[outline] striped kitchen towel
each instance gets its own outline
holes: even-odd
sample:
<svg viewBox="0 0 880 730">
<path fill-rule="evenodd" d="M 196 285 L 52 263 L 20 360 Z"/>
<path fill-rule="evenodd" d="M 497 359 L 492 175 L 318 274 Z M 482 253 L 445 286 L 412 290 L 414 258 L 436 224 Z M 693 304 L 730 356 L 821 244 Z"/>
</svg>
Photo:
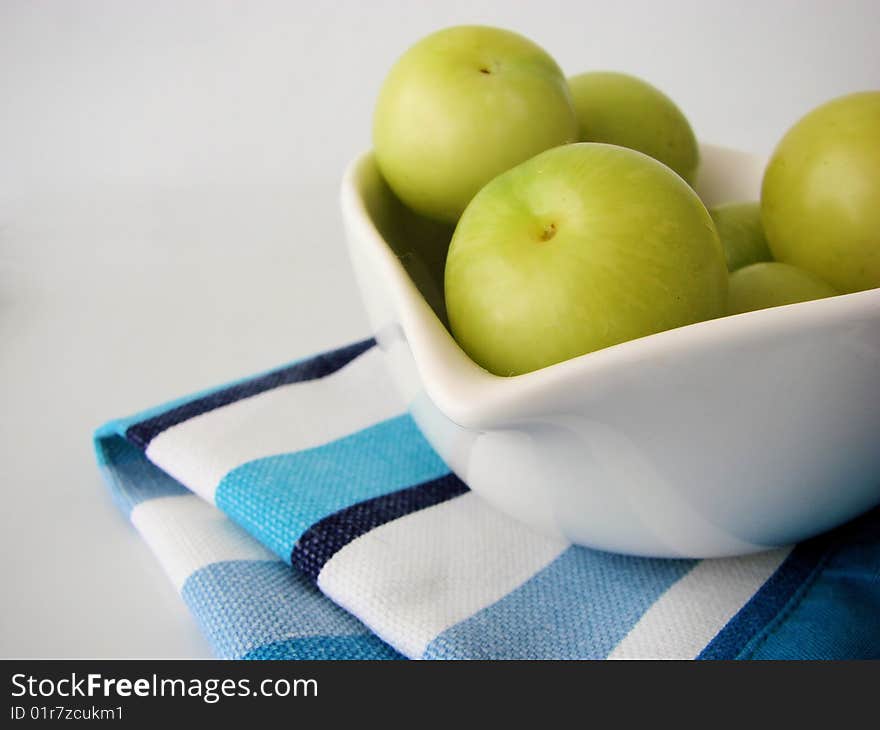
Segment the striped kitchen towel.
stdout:
<svg viewBox="0 0 880 730">
<path fill-rule="evenodd" d="M 540 535 L 488 506 L 451 472 L 422 437 L 389 379 L 377 343 L 368 340 L 104 425 L 95 435 L 97 457 L 117 502 L 150 546 L 220 656 L 232 658 L 436 659 L 749 658 L 880 658 L 880 508 L 826 535 L 796 546 L 745 557 L 699 561 L 637 558 L 588 550 Z"/>
</svg>

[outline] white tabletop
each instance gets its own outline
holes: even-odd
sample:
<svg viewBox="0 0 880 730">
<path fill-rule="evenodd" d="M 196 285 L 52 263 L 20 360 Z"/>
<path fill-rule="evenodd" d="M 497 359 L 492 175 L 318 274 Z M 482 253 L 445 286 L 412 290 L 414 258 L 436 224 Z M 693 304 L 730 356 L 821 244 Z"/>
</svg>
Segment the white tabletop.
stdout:
<svg viewBox="0 0 880 730">
<path fill-rule="evenodd" d="M 850 91 L 880 87 L 880 6 L 875 2 L 612 2 L 593 0 L 394 2 L 54 2 L 3 0 L 0 6 L 0 263 L 0 458 L 2 463 L 0 657 L 206 657 L 211 650 L 148 550 L 109 499 L 91 455 L 90 433 L 105 420 L 368 334 L 343 247 L 337 204 L 338 180 L 347 161 L 369 145 L 372 104 L 385 71 L 406 46 L 433 29 L 465 22 L 480 22 L 522 31 L 549 50 L 569 74 L 602 67 L 636 73 L 662 88 L 680 103 L 701 139 L 767 154 L 788 126 L 817 103 Z"/>
</svg>

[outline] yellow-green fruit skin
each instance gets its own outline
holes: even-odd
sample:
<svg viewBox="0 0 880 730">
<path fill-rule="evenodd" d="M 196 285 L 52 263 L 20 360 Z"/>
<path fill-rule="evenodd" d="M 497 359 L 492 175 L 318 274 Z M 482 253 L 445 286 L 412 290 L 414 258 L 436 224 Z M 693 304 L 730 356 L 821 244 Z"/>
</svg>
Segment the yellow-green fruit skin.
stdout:
<svg viewBox="0 0 880 730">
<path fill-rule="evenodd" d="M 615 145 L 580 143 L 550 149 L 490 181 L 474 198 L 456 227 L 445 266 L 445 295 L 451 330 L 459 345 L 478 365 L 499 376 L 519 375 L 628 340 L 725 315 L 728 273 L 717 233 L 708 212 L 694 191 L 668 167 L 641 153 Z"/>
<path fill-rule="evenodd" d="M 814 274 L 791 265 L 777 262 L 761 262 L 746 266 L 732 273 L 729 278 L 728 291 L 728 314 L 736 314 L 833 296 L 839 292 Z"/>
<path fill-rule="evenodd" d="M 699 153 L 697 141 L 689 122 L 677 105 L 659 89 L 636 77 L 618 72 L 598 71 L 581 74 L 568 79 L 578 119 L 581 141 L 613 144 L 637 150 L 662 162 L 675 171 L 690 184 L 694 183 L 699 161 Z"/>
<path fill-rule="evenodd" d="M 761 197 L 761 211 L 764 228 L 774 258 L 813 272 L 842 292 L 851 292 L 880 287 L 880 90 L 853 94 L 830 101 L 809 113 L 792 127 L 774 151 L 763 178 Z"/>
<path fill-rule="evenodd" d="M 431 34 L 406 51 L 391 69 L 380 90 L 373 121 L 373 140 L 377 164 L 390 187 L 407 206 L 426 217 L 455 223 L 470 200 L 490 179 L 547 149 L 577 140 L 577 121 L 565 77 L 556 62 L 539 46 L 514 32 L 483 26 L 457 26 Z"/>
<path fill-rule="evenodd" d="M 728 268 L 731 272 L 753 263 L 773 260 L 768 246 L 761 221 L 760 206 L 757 202 L 724 203 L 708 210 L 715 224 L 724 250 Z"/>
</svg>

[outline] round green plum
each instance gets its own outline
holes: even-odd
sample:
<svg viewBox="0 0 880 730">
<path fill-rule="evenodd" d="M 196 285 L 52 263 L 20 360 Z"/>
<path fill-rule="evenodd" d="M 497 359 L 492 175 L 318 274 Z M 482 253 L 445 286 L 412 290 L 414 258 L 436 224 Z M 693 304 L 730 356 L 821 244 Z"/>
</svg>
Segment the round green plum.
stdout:
<svg viewBox="0 0 880 730">
<path fill-rule="evenodd" d="M 772 261 L 772 255 L 768 246 L 761 221 L 760 206 L 758 202 L 725 203 L 709 210 L 716 227 L 724 250 L 728 268 L 731 272 L 753 263 L 764 261 Z"/>
<path fill-rule="evenodd" d="M 699 161 L 697 140 L 687 119 L 676 104 L 660 90 L 637 77 L 617 72 L 600 71 L 581 74 L 568 79 L 579 123 L 581 141 L 615 144 L 640 151 L 666 164 L 692 185 Z"/>
<path fill-rule="evenodd" d="M 495 176 L 549 148 L 577 140 L 577 122 L 567 83 L 558 65 L 542 48 L 514 32 L 483 26 L 457 26 L 431 34 L 410 48 L 395 64 L 382 85 L 374 115 L 373 140 L 378 167 L 392 189 L 403 202 L 417 212 L 428 217 L 454 223 L 477 191 Z"/>
<path fill-rule="evenodd" d="M 451 331 L 463 350 L 478 364 L 494 374 L 505 376 L 522 374 L 628 340 L 723 315 L 727 300 L 727 271 L 721 246 L 709 213 L 692 189 L 668 167 L 637 151 L 605 144 L 579 143 L 551 149 L 493 179 L 473 199 L 455 228 L 445 268 L 445 295 Z"/>
<path fill-rule="evenodd" d="M 728 313 L 734 314 L 833 296 L 838 293 L 828 284 L 812 273 L 788 264 L 777 262 L 761 262 L 746 266 L 732 273 L 729 278 Z"/>
<path fill-rule="evenodd" d="M 774 151 L 763 178 L 761 197 L 762 218 L 769 245 L 775 259 L 798 266 L 816 274 L 843 293 L 880 287 L 880 90 L 852 94 L 831 101 L 810 112 L 790 129 Z"/>
</svg>

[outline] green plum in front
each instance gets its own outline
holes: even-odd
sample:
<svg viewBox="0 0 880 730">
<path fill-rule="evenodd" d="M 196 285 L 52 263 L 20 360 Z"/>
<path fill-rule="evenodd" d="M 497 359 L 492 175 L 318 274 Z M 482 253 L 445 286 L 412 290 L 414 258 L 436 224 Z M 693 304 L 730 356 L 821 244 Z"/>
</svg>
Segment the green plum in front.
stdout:
<svg viewBox="0 0 880 730">
<path fill-rule="evenodd" d="M 727 299 L 727 270 L 720 242 L 708 212 L 693 190 L 668 167 L 641 153 L 613 145 L 582 143 L 551 149 L 501 175 L 484 187 L 467 207 L 455 231 L 446 263 L 445 293 L 449 322 L 456 340 L 474 361 L 492 373 L 505 376 L 522 374 L 625 341 L 725 314 Z"/>
<path fill-rule="evenodd" d="M 844 293 L 880 287 L 880 91 L 855 93 L 830 101 L 807 114 L 785 135 L 773 154 L 764 175 L 761 197 L 762 219 L 770 248 L 776 260 L 792 264 L 814 273 Z"/>
<path fill-rule="evenodd" d="M 495 176 L 549 148 L 577 140 L 577 122 L 566 80 L 556 62 L 540 47 L 517 33 L 483 26 L 459 26 L 436 32 L 414 45 L 397 61 L 382 85 L 374 115 L 373 138 L 376 157 L 381 172 L 397 196 L 413 210 L 428 217 L 454 223 L 477 191 Z"/>
<path fill-rule="evenodd" d="M 664 163 L 693 185 L 699 161 L 698 143 L 688 120 L 676 104 L 660 90 L 639 78 L 618 72 L 598 71 L 577 75 L 568 80 L 580 126 L 580 141 L 615 144 L 640 151 Z"/>
</svg>

